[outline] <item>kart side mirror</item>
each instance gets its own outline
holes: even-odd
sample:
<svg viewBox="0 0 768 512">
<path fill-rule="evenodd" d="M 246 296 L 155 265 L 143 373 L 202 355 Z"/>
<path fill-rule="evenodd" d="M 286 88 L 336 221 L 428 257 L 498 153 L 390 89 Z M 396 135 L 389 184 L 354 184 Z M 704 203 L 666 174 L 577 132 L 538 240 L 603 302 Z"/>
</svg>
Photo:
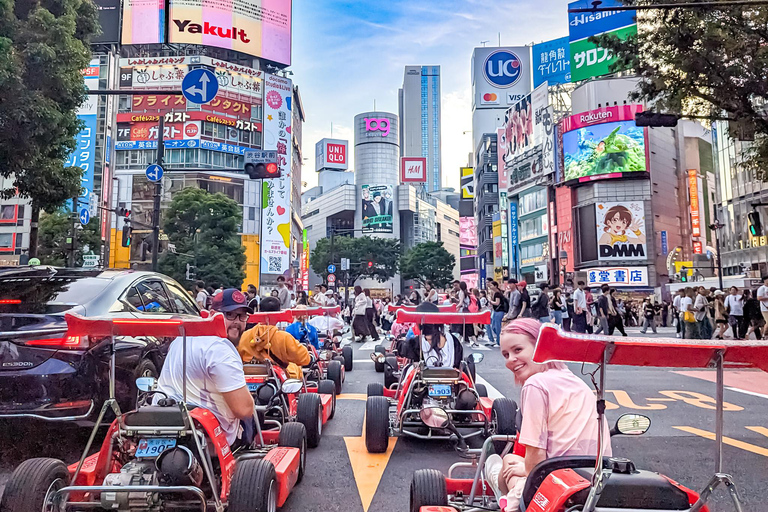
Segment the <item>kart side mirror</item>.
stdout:
<svg viewBox="0 0 768 512">
<path fill-rule="evenodd" d="M 141 391 L 148 392 L 156 390 L 157 380 L 153 377 L 141 377 L 136 379 L 136 387 Z"/>
<path fill-rule="evenodd" d="M 386 363 L 386 356 L 383 354 L 373 352 L 370 357 L 372 361 L 383 364 Z"/>
<path fill-rule="evenodd" d="M 638 414 L 624 414 L 618 418 L 615 426 L 611 431 L 612 435 L 618 434 L 627 435 L 641 435 L 645 433 L 649 430 L 651 423 L 651 419 L 646 416 Z"/>
<path fill-rule="evenodd" d="M 333 355 L 331 351 L 326 350 L 319 352 L 319 357 L 320 359 L 325 361 L 329 361 L 332 359 Z"/>
<path fill-rule="evenodd" d="M 303 382 L 298 379 L 287 379 L 282 385 L 282 391 L 287 394 L 291 394 L 298 393 L 303 387 Z"/>
<path fill-rule="evenodd" d="M 449 417 L 446 411 L 439 407 L 425 407 L 420 412 L 420 418 L 425 425 L 431 428 L 446 428 L 450 422 Z"/>
<path fill-rule="evenodd" d="M 476 364 L 482 362 L 484 359 L 484 354 L 475 352 L 470 354 L 467 359 L 472 361 L 472 362 Z"/>
</svg>

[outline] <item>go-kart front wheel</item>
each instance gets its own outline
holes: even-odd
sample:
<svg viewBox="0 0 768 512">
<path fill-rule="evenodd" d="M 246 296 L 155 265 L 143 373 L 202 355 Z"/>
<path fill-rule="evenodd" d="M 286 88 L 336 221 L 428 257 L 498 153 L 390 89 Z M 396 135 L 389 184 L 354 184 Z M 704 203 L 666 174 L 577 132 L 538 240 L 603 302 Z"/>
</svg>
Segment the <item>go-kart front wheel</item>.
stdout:
<svg viewBox="0 0 768 512">
<path fill-rule="evenodd" d="M 327 372 L 327 379 L 333 381 L 335 385 L 336 390 L 336 394 L 341 394 L 342 390 L 343 376 L 343 362 L 335 359 L 329 362 Z"/>
<path fill-rule="evenodd" d="M 68 485 L 70 477 L 67 467 L 61 460 L 50 458 L 33 458 L 23 462 L 14 470 L 6 484 L 0 503 L 0 509 L 4 512 L 40 512 L 49 498 L 49 494 Z"/>
<path fill-rule="evenodd" d="M 331 411 L 328 419 L 332 419 L 335 415 L 336 399 L 336 389 L 335 384 L 332 380 L 324 379 L 318 383 L 318 394 L 328 394 L 332 395 Z"/>
<path fill-rule="evenodd" d="M 261 459 L 246 459 L 237 463 L 231 483 L 228 505 L 228 512 L 275 512 L 277 508 L 278 484 L 276 478 L 275 468 L 271 462 Z"/>
<path fill-rule="evenodd" d="M 369 383 L 367 386 L 367 397 L 376 396 L 384 396 L 384 386 L 380 383 Z"/>
<path fill-rule="evenodd" d="M 301 482 L 305 473 L 306 463 L 306 452 L 307 446 L 306 433 L 306 429 L 302 423 L 295 422 L 291 422 L 283 425 L 280 431 L 278 441 L 278 446 L 283 447 L 299 448 L 300 452 L 300 459 L 297 483 Z"/>
<path fill-rule="evenodd" d="M 344 358 L 344 365 L 345 371 L 349 372 L 353 370 L 353 350 L 351 346 L 346 346 L 341 349 L 342 353 L 342 357 Z"/>
<path fill-rule="evenodd" d="M 410 488 L 410 512 L 419 512 L 420 508 L 424 506 L 448 506 L 446 482 L 444 475 L 439 471 L 432 469 L 421 469 L 414 472 Z"/>
<path fill-rule="evenodd" d="M 517 412 L 517 406 L 515 402 L 508 398 L 498 398 L 494 400 L 492 407 L 492 419 L 495 425 L 495 430 L 494 434 L 501 435 L 516 435 L 516 425 L 515 420 Z"/>
<path fill-rule="evenodd" d="M 383 453 L 387 450 L 389 433 L 389 401 L 386 397 L 380 396 L 371 396 L 367 398 L 366 406 L 365 429 L 365 442 L 368 453 Z"/>
<path fill-rule="evenodd" d="M 310 448 L 316 448 L 319 444 L 322 433 L 323 420 L 323 412 L 321 398 L 319 394 L 315 393 L 307 393 L 299 395 L 297 407 L 297 421 L 303 424 L 306 429 L 307 443 Z"/>
</svg>

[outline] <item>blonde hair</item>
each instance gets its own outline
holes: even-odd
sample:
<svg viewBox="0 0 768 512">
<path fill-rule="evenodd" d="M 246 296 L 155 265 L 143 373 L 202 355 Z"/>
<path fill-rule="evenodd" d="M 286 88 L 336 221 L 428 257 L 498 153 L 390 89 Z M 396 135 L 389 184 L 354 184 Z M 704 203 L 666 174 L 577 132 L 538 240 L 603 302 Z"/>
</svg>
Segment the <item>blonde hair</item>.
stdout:
<svg viewBox="0 0 768 512">
<path fill-rule="evenodd" d="M 539 333 L 543 324 L 537 320 L 532 318 L 519 318 L 512 321 L 504 327 L 501 333 L 502 336 L 512 334 L 521 335 L 527 338 L 530 342 L 535 347 Z M 553 361 L 543 363 L 533 363 L 538 373 L 553 369 L 567 370 L 567 366 L 563 362 Z M 522 386 L 524 382 L 520 381 L 515 376 L 515 382 L 518 386 Z"/>
</svg>

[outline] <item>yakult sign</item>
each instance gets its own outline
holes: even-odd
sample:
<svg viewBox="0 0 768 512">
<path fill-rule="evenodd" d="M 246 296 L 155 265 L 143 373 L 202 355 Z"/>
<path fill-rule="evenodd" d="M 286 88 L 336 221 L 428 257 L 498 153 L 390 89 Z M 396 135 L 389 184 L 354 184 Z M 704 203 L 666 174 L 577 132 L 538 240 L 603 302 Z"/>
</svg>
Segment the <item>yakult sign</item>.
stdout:
<svg viewBox="0 0 768 512">
<path fill-rule="evenodd" d="M 324 169 L 343 170 L 348 170 L 348 162 L 347 158 L 348 152 L 348 140 L 330 139 L 326 138 L 319 141 L 316 145 L 316 172 Z"/>
</svg>

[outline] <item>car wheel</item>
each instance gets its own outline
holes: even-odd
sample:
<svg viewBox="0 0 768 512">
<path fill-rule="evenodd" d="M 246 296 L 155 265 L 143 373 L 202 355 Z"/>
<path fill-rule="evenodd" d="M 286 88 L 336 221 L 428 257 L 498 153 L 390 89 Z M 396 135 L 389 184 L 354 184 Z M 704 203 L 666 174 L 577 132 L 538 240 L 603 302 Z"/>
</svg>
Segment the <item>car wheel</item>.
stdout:
<svg viewBox="0 0 768 512">
<path fill-rule="evenodd" d="M 439 471 L 432 469 L 421 469 L 414 472 L 410 488 L 410 512 L 419 512 L 420 508 L 424 506 L 448 506 L 446 482 L 444 475 Z"/>
<path fill-rule="evenodd" d="M 310 448 L 316 448 L 319 444 L 322 433 L 322 415 L 323 413 L 320 395 L 316 393 L 306 393 L 299 396 L 297 407 L 297 421 L 306 427 L 307 443 Z"/>
<path fill-rule="evenodd" d="M 278 484 L 276 478 L 275 468 L 271 462 L 261 459 L 246 459 L 237 463 L 231 483 L 228 504 L 228 512 L 275 512 L 277 508 L 277 502 Z"/>
<path fill-rule="evenodd" d="M 329 419 L 331 419 L 335 416 L 336 398 L 336 389 L 335 384 L 332 380 L 324 379 L 319 382 L 318 387 L 318 394 L 328 394 L 332 396 L 332 402 L 331 411 L 329 415 Z"/>
<path fill-rule="evenodd" d="M 517 412 L 517 405 L 513 400 L 506 398 L 498 398 L 494 400 L 492 407 L 492 420 L 495 425 L 495 434 L 500 435 L 516 435 L 515 419 Z"/>
<path fill-rule="evenodd" d="M 389 401 L 386 397 L 380 396 L 372 396 L 367 398 L 366 406 L 365 429 L 365 442 L 368 453 L 384 453 L 388 447 L 389 427 Z"/>
<path fill-rule="evenodd" d="M 342 370 L 343 366 L 342 365 L 343 363 L 337 360 L 334 360 L 329 363 L 327 371 L 327 378 L 335 383 L 336 390 L 336 394 L 341 394 L 342 390 L 343 375 Z"/>
<path fill-rule="evenodd" d="M 300 459 L 297 483 L 301 482 L 305 473 L 306 465 L 306 450 L 307 446 L 306 429 L 303 424 L 295 422 L 291 422 L 283 425 L 280 432 L 277 446 L 298 448 L 300 451 Z"/>
<path fill-rule="evenodd" d="M 70 477 L 67 467 L 61 460 L 50 458 L 33 458 L 23 462 L 14 470 L 6 484 L 0 503 L 0 509 L 4 512 L 38 512 L 43 510 L 50 492 L 63 488 L 68 485 Z"/>
<path fill-rule="evenodd" d="M 384 396 L 384 386 L 380 383 L 369 383 L 367 386 L 367 397 L 376 396 Z"/>
<path fill-rule="evenodd" d="M 375 362 L 375 370 L 377 373 L 381 373 L 385 371 L 385 364 L 383 363 Z M 383 346 L 381 345 L 377 345 L 374 349 L 374 353 L 379 354 L 385 354 L 385 350 Z"/>
<path fill-rule="evenodd" d="M 344 359 L 344 363 L 345 371 L 353 371 L 353 350 L 351 346 L 346 346 L 342 348 L 342 356 Z"/>
<path fill-rule="evenodd" d="M 387 362 L 385 365 L 384 372 L 384 386 L 389 389 L 392 385 L 398 383 L 398 378 L 395 374 L 395 370 L 398 366 L 397 362 L 397 358 L 393 355 L 389 355 L 385 357 Z"/>
<path fill-rule="evenodd" d="M 488 394 L 486 386 L 482 384 L 477 384 L 476 383 L 475 388 L 479 397 L 488 397 Z"/>
</svg>

